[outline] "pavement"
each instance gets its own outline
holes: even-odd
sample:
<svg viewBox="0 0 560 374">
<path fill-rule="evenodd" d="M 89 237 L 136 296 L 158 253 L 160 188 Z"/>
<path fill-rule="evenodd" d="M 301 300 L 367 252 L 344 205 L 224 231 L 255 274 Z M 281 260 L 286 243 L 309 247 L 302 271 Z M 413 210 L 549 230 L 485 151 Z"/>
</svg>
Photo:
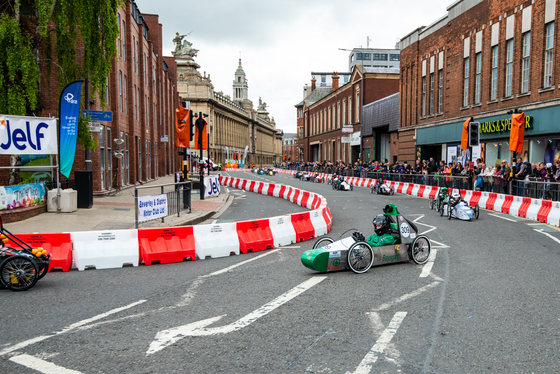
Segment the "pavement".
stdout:
<svg viewBox="0 0 560 374">
<path fill-rule="evenodd" d="M 102 196 L 93 198 L 93 207 L 89 209 L 80 209 L 71 213 L 44 213 L 28 219 L 3 225 L 13 233 L 37 233 L 60 232 L 92 231 L 103 230 L 132 229 L 136 228 L 135 219 L 135 186 L 127 189 L 123 189 L 113 196 Z M 220 195 L 216 197 L 201 199 L 197 189 L 191 192 L 191 211 L 187 210 L 182 211 L 177 215 L 170 216 L 160 219 L 139 223 L 138 228 L 148 228 L 196 225 L 209 219 L 219 217 L 232 203 L 234 197 L 227 193 L 222 186 Z M 139 196 L 157 195 L 161 193 L 161 188 L 156 186 L 174 183 L 174 176 L 166 176 L 142 185 L 154 187 L 138 189 Z M 166 186 L 164 192 L 174 191 L 174 186 Z"/>
</svg>

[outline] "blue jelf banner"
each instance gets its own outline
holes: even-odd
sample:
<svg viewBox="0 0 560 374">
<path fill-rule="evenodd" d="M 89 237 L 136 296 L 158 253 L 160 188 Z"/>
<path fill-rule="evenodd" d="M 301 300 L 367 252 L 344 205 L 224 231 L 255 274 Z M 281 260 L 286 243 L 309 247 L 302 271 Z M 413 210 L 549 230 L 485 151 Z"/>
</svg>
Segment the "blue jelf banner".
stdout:
<svg viewBox="0 0 560 374">
<path fill-rule="evenodd" d="M 78 126 L 82 81 L 76 81 L 67 85 L 61 94 L 60 103 L 60 172 L 68 178 L 70 175 L 75 155 Z"/>
</svg>

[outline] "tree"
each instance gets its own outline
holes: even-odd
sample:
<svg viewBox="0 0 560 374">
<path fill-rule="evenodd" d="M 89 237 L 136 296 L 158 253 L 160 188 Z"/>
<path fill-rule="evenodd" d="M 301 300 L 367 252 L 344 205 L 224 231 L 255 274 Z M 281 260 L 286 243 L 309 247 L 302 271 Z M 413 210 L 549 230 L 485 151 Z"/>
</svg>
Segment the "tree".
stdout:
<svg viewBox="0 0 560 374">
<path fill-rule="evenodd" d="M 92 94 L 98 96 L 102 107 L 105 105 L 105 86 L 112 67 L 112 60 L 116 53 L 116 40 L 119 35 L 119 27 L 117 17 L 117 8 L 124 5 L 124 0 L 4 0 L 0 5 L 0 113 L 12 115 L 40 115 L 42 111 L 40 78 L 42 74 L 50 74 L 54 64 L 59 93 L 68 82 L 89 77 Z M 78 142 L 86 148 L 96 148 L 91 139 L 85 121 L 80 121 L 79 136 Z M 77 51 L 83 52 L 83 62 L 78 63 Z"/>
</svg>

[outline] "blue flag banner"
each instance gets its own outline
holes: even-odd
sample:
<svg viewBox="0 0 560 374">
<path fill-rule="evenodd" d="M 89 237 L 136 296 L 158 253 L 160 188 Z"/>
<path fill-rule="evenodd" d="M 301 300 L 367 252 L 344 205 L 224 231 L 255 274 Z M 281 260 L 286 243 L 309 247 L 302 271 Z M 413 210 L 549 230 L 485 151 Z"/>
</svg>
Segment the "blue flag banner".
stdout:
<svg viewBox="0 0 560 374">
<path fill-rule="evenodd" d="M 82 81 L 76 81 L 67 85 L 63 91 L 60 98 L 60 112 L 59 116 L 60 120 L 60 172 L 68 178 L 70 175 L 75 155 L 78 126 L 81 92 Z"/>
</svg>

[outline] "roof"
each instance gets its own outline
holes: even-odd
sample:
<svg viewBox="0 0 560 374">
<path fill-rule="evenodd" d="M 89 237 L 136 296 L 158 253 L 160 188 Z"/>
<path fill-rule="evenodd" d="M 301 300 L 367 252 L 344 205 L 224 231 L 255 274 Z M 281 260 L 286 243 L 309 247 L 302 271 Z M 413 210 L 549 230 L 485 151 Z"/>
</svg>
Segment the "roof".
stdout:
<svg viewBox="0 0 560 374">
<path fill-rule="evenodd" d="M 289 139 L 290 139 L 297 136 L 297 134 L 295 133 L 284 133 L 282 137 L 282 140 Z"/>
<path fill-rule="evenodd" d="M 309 101 L 310 105 L 316 102 L 329 95 L 332 91 L 332 87 L 317 87 L 305 98 L 299 103 L 295 105 L 296 107 L 303 106 L 303 105 L 305 101 Z"/>
</svg>

